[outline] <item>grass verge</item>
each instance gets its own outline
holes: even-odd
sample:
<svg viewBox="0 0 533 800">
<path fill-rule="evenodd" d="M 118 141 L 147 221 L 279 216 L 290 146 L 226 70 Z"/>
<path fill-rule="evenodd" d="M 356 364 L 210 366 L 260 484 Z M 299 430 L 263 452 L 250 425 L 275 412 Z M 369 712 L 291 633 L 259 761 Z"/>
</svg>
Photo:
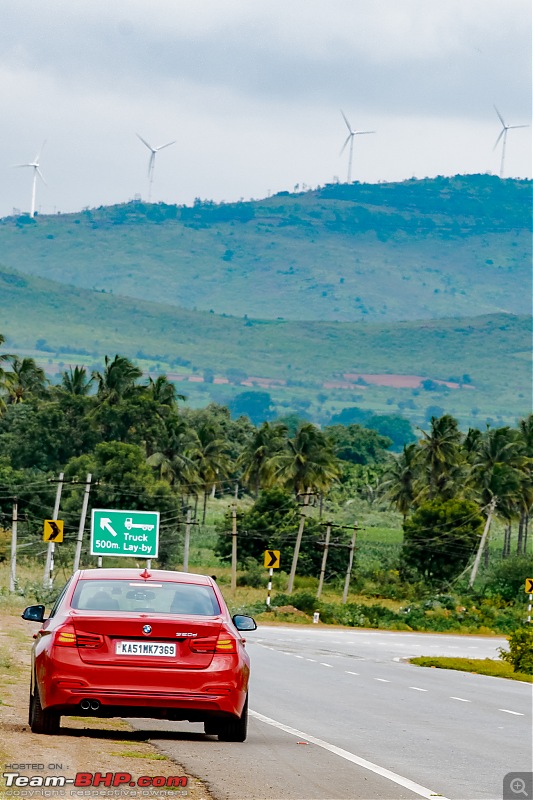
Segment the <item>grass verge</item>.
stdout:
<svg viewBox="0 0 533 800">
<path fill-rule="evenodd" d="M 533 676 L 514 671 L 511 665 L 504 662 L 492 659 L 473 659 L 453 657 L 422 657 L 409 658 L 410 663 L 425 667 L 431 667 L 445 669 L 451 669 L 492 676 L 533 683 Z"/>
</svg>

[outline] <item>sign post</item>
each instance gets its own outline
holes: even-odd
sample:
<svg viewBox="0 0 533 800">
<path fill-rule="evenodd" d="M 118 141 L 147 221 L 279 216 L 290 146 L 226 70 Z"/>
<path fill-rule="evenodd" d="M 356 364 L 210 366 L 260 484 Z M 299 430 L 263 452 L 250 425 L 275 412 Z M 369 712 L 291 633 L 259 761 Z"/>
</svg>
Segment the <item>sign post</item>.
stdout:
<svg viewBox="0 0 533 800">
<path fill-rule="evenodd" d="M 266 602 L 267 608 L 270 612 L 273 570 L 280 568 L 280 551 L 274 550 L 267 550 L 264 554 L 264 566 L 269 569 L 269 580 L 267 590 L 267 597 Z"/>
<path fill-rule="evenodd" d="M 525 582 L 525 590 L 526 594 L 529 594 L 528 615 L 527 621 L 531 624 L 531 617 L 533 602 L 533 578 L 527 578 Z"/>
<path fill-rule="evenodd" d="M 93 509 L 91 517 L 91 530 L 90 553 L 100 558 L 105 555 L 132 557 L 150 560 L 158 557 L 159 528 L 160 512 L 111 510 L 107 509 Z"/>
</svg>

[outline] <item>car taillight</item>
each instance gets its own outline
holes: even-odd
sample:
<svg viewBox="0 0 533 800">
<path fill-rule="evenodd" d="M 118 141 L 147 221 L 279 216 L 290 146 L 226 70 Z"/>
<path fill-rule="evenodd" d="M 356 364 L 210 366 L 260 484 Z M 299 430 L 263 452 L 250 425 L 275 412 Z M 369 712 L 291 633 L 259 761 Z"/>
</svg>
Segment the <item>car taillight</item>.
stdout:
<svg viewBox="0 0 533 800">
<path fill-rule="evenodd" d="M 56 631 L 54 644 L 58 646 L 68 647 L 89 648 L 97 648 L 103 644 L 103 637 L 98 634 L 77 634 L 74 627 L 70 625 L 66 625 Z"/>
<path fill-rule="evenodd" d="M 191 640 L 190 643 L 190 649 L 196 653 L 237 653 L 237 643 L 235 639 L 231 637 L 226 633 L 222 633 L 217 637 L 209 637 Z"/>
<path fill-rule="evenodd" d="M 70 625 L 66 625 L 56 631 L 55 637 L 54 644 L 60 646 L 72 647 L 76 647 L 76 633 L 74 627 Z"/>
<path fill-rule="evenodd" d="M 98 634 L 81 634 L 77 633 L 76 640 L 77 647 L 82 648 L 97 648 L 103 644 L 103 637 Z"/>
</svg>

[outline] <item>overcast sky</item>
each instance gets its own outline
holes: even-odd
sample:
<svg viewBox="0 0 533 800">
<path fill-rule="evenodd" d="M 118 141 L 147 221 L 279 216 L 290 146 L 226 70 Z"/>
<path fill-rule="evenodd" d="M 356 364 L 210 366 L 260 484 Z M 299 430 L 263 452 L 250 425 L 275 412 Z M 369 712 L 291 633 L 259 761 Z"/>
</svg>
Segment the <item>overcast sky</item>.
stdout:
<svg viewBox="0 0 533 800">
<path fill-rule="evenodd" d="M 39 185 L 37 206 L 44 213 L 122 202 L 148 192 L 148 151 L 135 135 L 136 131 L 156 147 L 175 138 L 176 144 L 158 153 L 152 199 L 188 204 L 196 197 L 230 201 L 347 179 L 347 152 L 338 156 L 347 133 L 340 108 L 355 128 L 377 133 L 355 139 L 353 179 L 369 182 L 461 173 L 499 172 L 501 150 L 492 151 L 501 126 L 492 105 L 496 105 L 508 124 L 529 123 L 531 115 L 531 13 L 529 0 L 72 0 L 3 0 L 0 27 L 0 94 L 1 100 L 0 217 L 11 213 L 14 207 L 29 211 L 32 171 L 11 166 L 32 160 L 46 139 L 40 166 L 48 185 Z M 531 177 L 531 129 L 509 131 L 505 176 Z"/>
</svg>

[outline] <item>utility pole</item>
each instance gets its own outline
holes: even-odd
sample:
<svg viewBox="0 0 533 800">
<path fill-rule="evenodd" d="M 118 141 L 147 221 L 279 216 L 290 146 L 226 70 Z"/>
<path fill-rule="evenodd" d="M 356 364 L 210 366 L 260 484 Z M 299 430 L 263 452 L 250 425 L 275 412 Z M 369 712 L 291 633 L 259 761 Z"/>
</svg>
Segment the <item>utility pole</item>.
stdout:
<svg viewBox="0 0 533 800">
<path fill-rule="evenodd" d="M 472 588 L 476 577 L 480 562 L 482 553 L 488 536 L 492 517 L 494 513 L 497 502 L 497 498 L 493 497 L 490 503 L 486 523 L 476 555 L 471 574 L 469 582 L 469 588 Z"/>
<path fill-rule="evenodd" d="M 86 477 L 86 483 L 85 487 L 79 526 L 77 537 L 74 560 L 73 567 L 74 572 L 78 570 L 79 568 L 85 523 L 91 486 L 92 475 L 89 472 Z"/>
<path fill-rule="evenodd" d="M 342 603 L 346 605 L 348 594 L 350 581 L 352 568 L 353 564 L 354 554 L 356 540 L 356 536 L 358 529 L 358 523 L 355 521 L 351 544 L 350 543 L 349 561 L 345 580 L 344 593 L 343 591 Z"/>
<path fill-rule="evenodd" d="M 189 554 L 190 541 L 191 519 L 191 509 L 188 507 L 187 512 L 184 545 L 183 568 L 183 572 L 188 572 Z"/>
<path fill-rule="evenodd" d="M 16 590 L 16 561 L 17 539 L 18 508 L 17 498 L 15 498 L 13 503 L 12 522 L 11 554 L 10 567 L 10 585 L 9 589 L 12 594 Z"/>
<path fill-rule="evenodd" d="M 55 546 L 55 542 L 50 541 L 48 545 L 43 581 L 44 588 L 52 588 L 53 582 L 54 558 Z M 62 492 L 64 473 L 61 472 L 59 476 L 52 520 L 58 520 L 59 507 Z"/>
<path fill-rule="evenodd" d="M 236 481 L 235 484 L 234 495 L 234 499 L 235 503 L 237 503 L 239 495 L 239 481 Z"/>
<path fill-rule="evenodd" d="M 237 558 L 237 509 L 236 505 L 233 505 L 232 510 L 232 546 L 231 569 L 231 591 L 235 593 L 236 587 Z"/>
<path fill-rule="evenodd" d="M 321 568 L 318 588 L 317 593 L 317 600 L 320 596 L 322 591 L 325 574 L 326 565 L 328 554 L 331 531 L 332 524 L 328 521 L 326 532 L 325 544 Z"/>
<path fill-rule="evenodd" d="M 305 514 L 305 510 L 309 502 L 311 489 L 309 486 L 304 498 L 304 502 L 301 515 L 300 516 L 300 521 L 293 557 L 287 590 L 288 594 L 292 594 L 298 560 L 305 522 L 306 515 Z"/>
</svg>

